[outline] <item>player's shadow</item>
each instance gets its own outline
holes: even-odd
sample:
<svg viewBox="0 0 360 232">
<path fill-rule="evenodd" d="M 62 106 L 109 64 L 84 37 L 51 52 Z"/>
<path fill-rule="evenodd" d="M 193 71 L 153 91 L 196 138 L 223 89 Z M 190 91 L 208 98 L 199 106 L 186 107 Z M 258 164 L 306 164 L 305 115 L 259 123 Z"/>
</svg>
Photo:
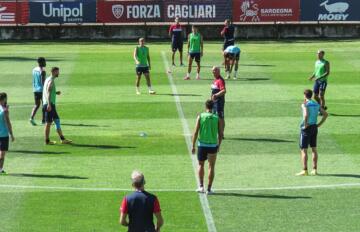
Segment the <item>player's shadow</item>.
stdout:
<svg viewBox="0 0 360 232">
<path fill-rule="evenodd" d="M 194 96 L 194 97 L 198 96 L 202 96 L 203 95 L 195 94 L 158 94 L 156 95 L 165 96 Z"/>
<path fill-rule="evenodd" d="M 318 176 L 334 177 L 338 177 L 351 178 L 360 178 L 360 175 L 358 174 L 318 174 Z"/>
<path fill-rule="evenodd" d="M 90 179 L 87 177 L 76 176 L 66 175 L 58 175 L 42 174 L 38 174 L 20 173 L 10 173 L 9 176 L 20 177 L 38 178 L 43 178 L 60 179 Z"/>
<path fill-rule="evenodd" d="M 111 145 L 107 145 L 91 144 L 79 144 L 71 143 L 73 144 L 69 144 L 74 147 L 88 148 L 105 149 L 134 149 L 137 147 L 131 146 L 123 146 Z"/>
<path fill-rule="evenodd" d="M 80 127 L 111 127 L 107 125 L 101 125 L 103 126 L 99 125 L 90 124 L 86 124 L 78 123 L 80 124 L 68 123 L 63 123 L 61 124 L 65 126 Z"/>
<path fill-rule="evenodd" d="M 339 114 L 333 113 L 329 113 L 330 116 L 339 117 L 360 117 L 360 115 L 354 115 L 348 114 L 350 115 L 344 114 Z"/>
<path fill-rule="evenodd" d="M 275 67 L 276 65 L 261 64 L 238 64 L 241 66 L 246 66 L 253 67 L 251 66 L 258 67 Z"/>
<path fill-rule="evenodd" d="M 0 61 L 6 61 L 21 62 L 32 61 L 36 62 L 38 60 L 35 58 L 26 57 L 14 56 L 0 56 Z M 64 59 L 56 58 L 46 58 L 46 61 L 50 61 L 54 62 L 61 61 Z"/>
<path fill-rule="evenodd" d="M 313 197 L 303 196 L 287 196 L 283 195 L 265 194 L 247 194 L 239 193 L 229 192 L 227 193 L 215 193 L 214 195 L 220 196 L 237 197 L 257 198 L 270 199 L 290 200 L 297 199 L 310 199 Z"/>
<path fill-rule="evenodd" d="M 70 152 L 63 152 L 59 151 L 61 152 L 49 151 L 44 151 L 28 150 L 11 150 L 10 152 L 18 153 L 23 154 L 31 154 L 48 155 L 55 155 L 70 154 Z"/>
<path fill-rule="evenodd" d="M 269 78 L 239 78 L 235 80 L 232 81 L 238 81 L 236 80 L 241 81 L 267 81 L 272 79 Z"/>
<path fill-rule="evenodd" d="M 280 139 L 266 138 L 225 138 L 225 140 L 242 141 L 259 142 L 263 142 L 280 143 L 292 143 L 295 141 L 289 140 Z"/>
</svg>

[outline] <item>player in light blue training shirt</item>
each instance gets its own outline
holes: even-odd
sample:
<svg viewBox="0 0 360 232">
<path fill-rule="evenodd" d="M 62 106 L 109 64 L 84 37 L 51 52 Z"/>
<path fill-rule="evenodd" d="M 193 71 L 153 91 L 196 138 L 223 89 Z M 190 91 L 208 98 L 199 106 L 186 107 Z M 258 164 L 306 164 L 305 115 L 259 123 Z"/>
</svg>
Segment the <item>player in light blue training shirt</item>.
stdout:
<svg viewBox="0 0 360 232">
<path fill-rule="evenodd" d="M 229 79 L 231 75 L 234 66 L 235 64 L 235 68 L 234 79 L 237 79 L 238 65 L 241 51 L 239 47 L 232 45 L 233 46 L 228 46 L 224 51 L 223 53 L 225 62 L 226 78 L 227 79 Z"/>
<path fill-rule="evenodd" d="M 45 69 L 46 65 L 46 61 L 44 57 L 39 57 L 38 60 L 38 66 L 33 69 L 32 73 L 33 81 L 32 80 L 34 96 L 35 104 L 32 110 L 29 122 L 34 126 L 36 126 L 35 120 L 34 119 L 35 115 L 41 104 L 42 98 L 43 87 L 46 76 L 46 72 Z M 44 125 L 45 121 L 44 116 L 44 111 L 42 111 L 42 122 Z"/>
</svg>

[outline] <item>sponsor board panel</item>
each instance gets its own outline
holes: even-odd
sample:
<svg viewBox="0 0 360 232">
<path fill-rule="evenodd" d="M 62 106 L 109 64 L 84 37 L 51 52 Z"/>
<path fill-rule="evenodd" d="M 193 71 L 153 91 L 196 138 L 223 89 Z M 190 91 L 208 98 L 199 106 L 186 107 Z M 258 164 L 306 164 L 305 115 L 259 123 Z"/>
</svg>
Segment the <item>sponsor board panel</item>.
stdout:
<svg viewBox="0 0 360 232">
<path fill-rule="evenodd" d="M 301 0 L 301 20 L 304 21 L 360 21 L 360 0 Z"/>
<path fill-rule="evenodd" d="M 60 2 L 58 1 L 45 1 L 29 2 L 30 12 L 30 22 L 33 23 L 85 23 L 96 22 L 96 0 L 87 0 L 65 1 Z"/>
<path fill-rule="evenodd" d="M 26 24 L 28 23 L 29 11 L 28 2 L 26 1 L 0 1 L 0 24 Z"/>
<path fill-rule="evenodd" d="M 300 17 L 300 0 L 233 0 L 233 22 L 261 22 L 284 21 L 299 21 Z"/>
<path fill-rule="evenodd" d="M 174 0 L 172 1 L 168 0 L 164 2 L 165 21 L 174 21 L 174 18 L 178 17 L 182 19 L 182 21 L 199 22 L 221 22 L 228 18 L 232 18 L 232 0 L 178 0 Z"/>
<path fill-rule="evenodd" d="M 103 0 L 98 2 L 98 9 L 97 22 L 106 23 L 115 23 L 138 22 L 159 22 L 163 21 L 164 17 L 163 8 L 163 1 L 150 1 L 118 1 L 114 0 L 110 1 Z"/>
</svg>

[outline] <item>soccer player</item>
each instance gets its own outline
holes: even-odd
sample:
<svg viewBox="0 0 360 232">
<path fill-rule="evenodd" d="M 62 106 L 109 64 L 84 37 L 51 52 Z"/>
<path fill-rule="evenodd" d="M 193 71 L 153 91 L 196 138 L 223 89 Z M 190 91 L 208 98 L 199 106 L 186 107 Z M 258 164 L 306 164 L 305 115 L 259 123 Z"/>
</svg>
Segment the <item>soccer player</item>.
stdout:
<svg viewBox="0 0 360 232">
<path fill-rule="evenodd" d="M 325 93 L 327 86 L 327 80 L 330 73 L 330 63 L 326 60 L 324 58 L 325 53 L 323 50 L 319 50 L 317 53 L 318 60 L 315 63 L 315 70 L 313 74 L 309 79 L 310 80 L 311 80 L 315 79 L 315 83 L 313 88 L 314 94 L 314 98 L 320 105 L 322 109 L 327 110 L 327 108 L 325 104 Z"/>
<path fill-rule="evenodd" d="M 197 65 L 197 72 L 196 79 L 199 80 L 200 78 L 200 62 L 201 58 L 203 55 L 203 40 L 202 36 L 198 31 L 197 27 L 194 24 L 192 27 L 192 31 L 193 32 L 188 35 L 188 46 L 187 44 L 188 52 L 188 72 L 185 77 L 184 80 L 190 80 L 190 74 L 192 69 L 192 65 L 194 58 Z"/>
<path fill-rule="evenodd" d="M 46 145 L 53 145 L 57 143 L 54 141 L 50 141 L 49 137 L 51 125 L 54 121 L 56 129 L 59 136 L 62 144 L 69 144 L 73 142 L 70 140 L 65 139 L 65 138 L 62 132 L 60 121 L 56 108 L 56 96 L 61 94 L 61 92 L 56 90 L 55 79 L 59 77 L 59 68 L 54 66 L 51 70 L 51 76 L 46 79 L 44 83 L 43 96 L 43 108 L 45 112 L 45 141 Z"/>
<path fill-rule="evenodd" d="M 225 97 L 226 91 L 225 82 L 223 78 L 221 77 L 220 72 L 220 68 L 215 66 L 212 69 L 214 80 L 211 86 L 212 93 L 211 94 L 211 98 L 214 102 L 213 113 L 217 114 L 219 118 L 220 126 L 222 132 L 224 132 L 225 124 L 224 115 Z"/>
<path fill-rule="evenodd" d="M 139 46 L 136 47 L 134 51 L 134 58 L 136 65 L 136 72 L 137 76 L 136 83 L 136 94 L 140 95 L 141 94 L 140 89 L 140 82 L 142 74 L 145 76 L 147 83 L 149 94 L 155 94 L 156 92 L 152 89 L 149 70 L 151 70 L 151 65 L 149 49 L 145 44 L 145 39 L 140 37 L 139 42 Z"/>
<path fill-rule="evenodd" d="M 174 60 L 176 51 L 178 50 L 180 55 L 180 66 L 184 66 L 183 61 L 183 45 L 182 28 L 178 17 L 176 17 L 175 20 L 175 24 L 171 25 L 169 29 L 169 36 L 171 37 L 172 43 L 172 65 L 175 66 L 175 64 Z"/>
<path fill-rule="evenodd" d="M 35 122 L 34 118 L 38 109 L 39 109 L 42 99 L 43 85 L 46 77 L 46 73 L 45 69 L 46 65 L 46 61 L 44 57 L 39 57 L 37 61 L 38 63 L 38 67 L 35 67 L 32 72 L 33 80 L 33 90 L 34 94 L 35 104 L 32 110 L 32 111 L 29 122 L 34 126 L 36 126 L 36 122 Z M 44 115 L 45 111 L 42 111 L 42 124 L 46 123 L 45 122 Z"/>
<path fill-rule="evenodd" d="M 223 53 L 225 61 L 226 78 L 229 79 L 230 79 L 231 75 L 234 65 L 235 65 L 234 79 L 237 79 L 238 65 L 241 51 L 239 47 L 231 45 L 226 48 Z"/>
<path fill-rule="evenodd" d="M 120 224 L 128 228 L 128 232 L 159 232 L 164 222 L 161 212 L 160 205 L 157 197 L 153 194 L 149 193 L 144 189 L 145 181 L 144 175 L 140 172 L 134 170 L 131 176 L 132 181 L 132 185 L 135 190 L 132 194 L 128 195 L 123 199 L 120 210 Z M 153 215 L 155 215 L 157 222 L 155 227 L 153 220 Z M 129 218 L 129 220 L 126 219 Z"/>
<path fill-rule="evenodd" d="M 229 46 L 233 46 L 235 43 L 235 39 L 234 35 L 235 29 L 233 25 L 232 25 L 230 20 L 226 18 L 225 23 L 223 30 L 221 32 L 221 36 L 225 37 L 224 38 L 223 51 Z M 224 58 L 224 64 L 226 60 Z"/>
<path fill-rule="evenodd" d="M 6 152 L 8 151 L 9 145 L 9 134 L 13 143 L 15 140 L 13 135 L 12 126 L 10 121 L 9 112 L 9 108 L 7 104 L 7 94 L 5 93 L 0 93 L 0 175 L 3 175 L 7 173 L 3 170 L 4 165 Z"/>
<path fill-rule="evenodd" d="M 215 166 L 217 154 L 219 150 L 222 140 L 222 131 L 220 125 L 219 117 L 213 113 L 213 109 L 214 103 L 212 100 L 207 100 L 205 104 L 205 112 L 202 113 L 197 117 L 195 129 L 192 139 L 192 154 L 195 154 L 196 150 L 195 146 L 197 141 L 198 151 L 197 153 L 198 157 L 198 173 L 200 185 L 196 191 L 200 193 L 205 193 L 204 184 L 204 165 L 206 160 L 208 160 L 209 167 L 208 180 L 207 194 L 213 194 L 212 187 L 213 182 L 215 175 Z"/>
<path fill-rule="evenodd" d="M 303 114 L 303 119 L 301 124 L 300 145 L 301 153 L 301 157 L 303 165 L 303 170 L 295 175 L 302 176 L 307 176 L 308 174 L 307 160 L 308 160 L 307 151 L 309 144 L 312 150 L 313 166 L 312 175 L 317 175 L 317 163 L 318 159 L 317 144 L 317 139 L 318 129 L 325 121 L 328 115 L 326 111 L 322 108 L 320 106 L 317 102 L 312 100 L 313 92 L 309 89 L 304 90 L 304 102 L 301 106 Z M 322 120 L 317 124 L 317 120 L 319 109 L 322 114 Z"/>
</svg>

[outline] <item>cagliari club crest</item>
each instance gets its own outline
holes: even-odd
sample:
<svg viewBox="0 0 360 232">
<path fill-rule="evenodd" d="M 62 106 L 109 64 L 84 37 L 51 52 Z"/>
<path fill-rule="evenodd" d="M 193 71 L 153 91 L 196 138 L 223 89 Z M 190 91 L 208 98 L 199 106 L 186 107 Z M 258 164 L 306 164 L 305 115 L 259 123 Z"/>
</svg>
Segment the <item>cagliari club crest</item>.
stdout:
<svg viewBox="0 0 360 232">
<path fill-rule="evenodd" d="M 122 5 L 113 5 L 112 8 L 112 12 L 114 16 L 116 19 L 120 19 L 122 16 L 124 12 L 124 6 Z"/>
</svg>

